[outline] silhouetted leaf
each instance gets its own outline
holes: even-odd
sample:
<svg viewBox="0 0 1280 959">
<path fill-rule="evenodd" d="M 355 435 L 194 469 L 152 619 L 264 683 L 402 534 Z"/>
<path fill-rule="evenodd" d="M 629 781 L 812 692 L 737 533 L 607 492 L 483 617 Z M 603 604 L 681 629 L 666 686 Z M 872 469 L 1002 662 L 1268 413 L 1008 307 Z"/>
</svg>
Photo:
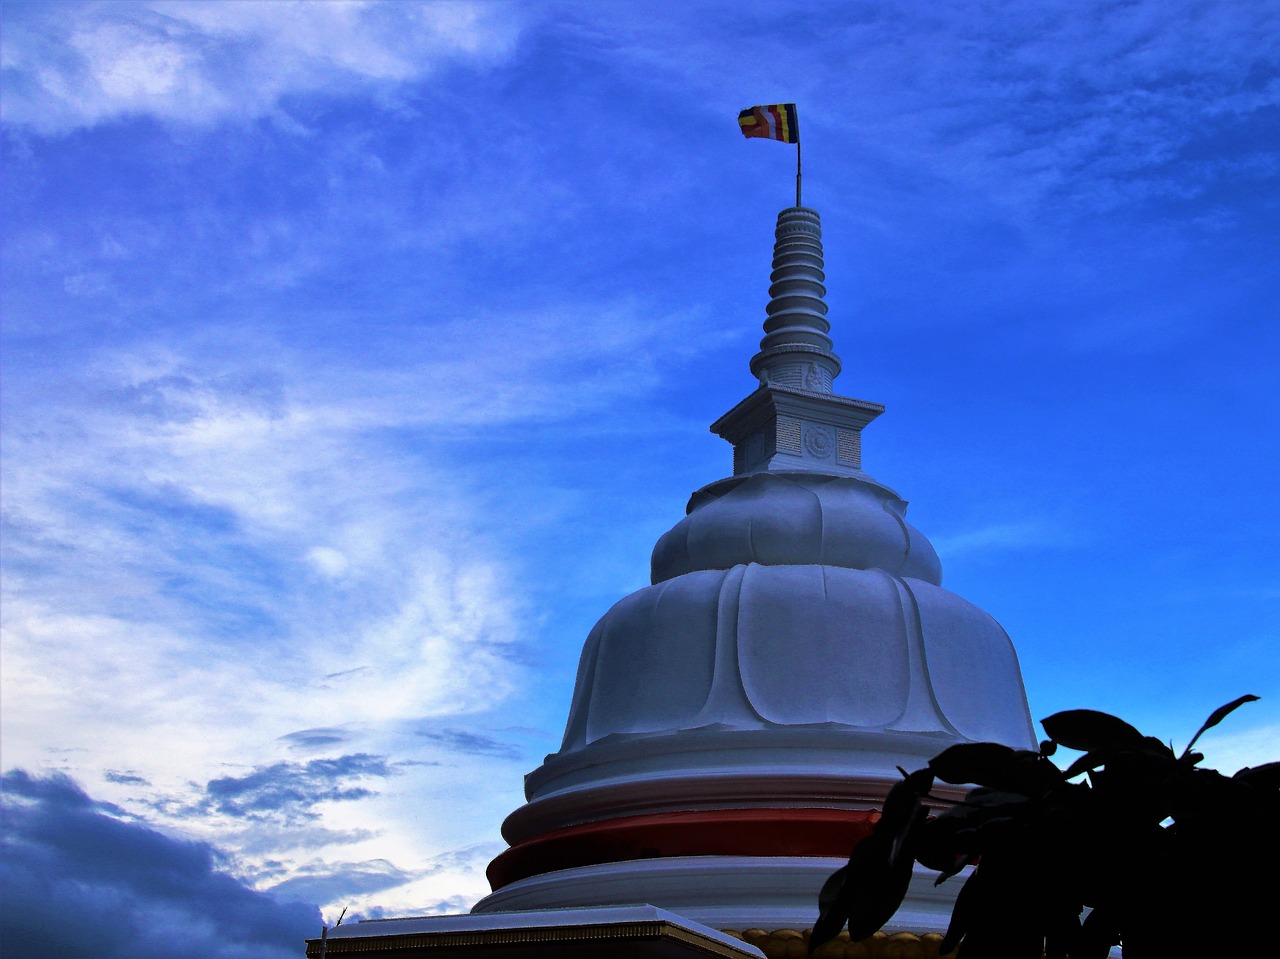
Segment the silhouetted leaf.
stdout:
<svg viewBox="0 0 1280 959">
<path fill-rule="evenodd" d="M 984 850 L 988 850 L 1020 831 L 1021 823 L 1017 817 L 1010 815 L 991 815 L 978 825 L 974 831 L 974 844 L 978 850 L 977 854 L 981 856 Z"/>
<path fill-rule="evenodd" d="M 986 784 L 986 780 L 1012 766 L 1014 762 L 1015 750 L 1003 744 L 988 742 L 975 743 L 964 743 L 951 746 L 929 761 L 928 767 L 938 778 L 953 784 L 978 783 Z"/>
<path fill-rule="evenodd" d="M 934 773 L 928 768 L 907 774 L 889 790 L 882 808 L 882 815 L 876 827 L 896 830 L 907 824 L 912 820 L 921 800 L 927 795 L 934 782 Z"/>
<path fill-rule="evenodd" d="M 921 800 L 933 786 L 934 776 L 930 770 L 923 769 L 905 775 L 903 780 L 893 786 L 886 797 L 881 817 L 873 827 L 873 833 L 885 835 L 889 838 L 888 859 L 892 865 L 905 855 L 909 860 L 914 854 L 914 850 L 908 852 L 912 837 L 927 816 Z"/>
<path fill-rule="evenodd" d="M 1023 814 L 1033 801 L 1022 795 L 981 788 L 970 791 L 963 802 L 955 805 L 942 814 L 924 823 L 915 834 L 915 857 L 920 863 L 943 874 L 943 879 L 953 875 L 983 850 L 980 831 L 984 825 L 995 820 L 1006 820 Z"/>
<path fill-rule="evenodd" d="M 851 855 L 849 866 L 824 886 L 811 950 L 834 938 L 847 919 L 851 938 L 864 939 L 890 919 L 903 900 L 910 880 L 912 858 L 939 872 L 938 883 L 976 861 L 977 867 L 961 888 L 942 947 L 949 951 L 959 946 L 961 959 L 1038 959 L 1043 949 L 1048 959 L 1103 959 L 1120 939 L 1134 955 L 1177 955 L 1191 943 L 1197 955 L 1212 953 L 1211 931 L 1240 911 L 1262 915 L 1272 908 L 1271 891 L 1256 880 L 1257 869 L 1280 863 L 1280 762 L 1242 769 L 1231 778 L 1196 766 L 1190 744 L 1180 760 L 1171 747 L 1107 713 L 1080 709 L 1056 714 L 1043 722 L 1049 736 L 1038 753 L 995 744 L 960 744 L 942 752 L 927 768 L 908 775 L 889 792 L 882 817 Z M 964 799 L 930 821 L 923 806 L 935 774 L 943 781 L 979 783 Z M 1056 742 L 1085 752 L 1063 773 L 1048 760 Z M 1253 696 L 1223 706 L 1211 716 L 1202 733 Z M 1088 784 L 1068 781 L 1088 771 Z M 1093 910 L 1080 922 L 1082 902 Z"/>
<path fill-rule="evenodd" d="M 966 815 L 969 810 L 978 809 L 989 810 L 1007 808 L 1025 808 L 1032 799 L 1024 794 L 983 786 L 979 786 L 969 791 L 962 802 L 948 810 L 948 814 Z"/>
<path fill-rule="evenodd" d="M 940 954 L 945 954 L 954 950 L 961 942 L 967 933 L 976 914 L 982 907 L 982 881 L 980 877 L 980 870 L 976 870 L 966 881 L 958 893 L 948 928 L 939 947 Z"/>
<path fill-rule="evenodd" d="M 896 868 L 889 855 L 893 840 L 888 832 L 874 832 L 856 845 L 851 856 L 845 882 L 845 887 L 850 937 L 855 940 L 867 937 L 879 929 L 897 910 L 906 894 L 906 883 L 900 881 L 901 865 Z M 911 860 L 905 859 L 909 881 Z"/>
<path fill-rule="evenodd" d="M 1101 749 L 1087 752 L 1071 763 L 1063 773 L 1064 779 L 1071 779 L 1085 772 L 1091 771 L 1104 765 L 1114 757 L 1119 754 L 1120 750 L 1108 749 Z"/>
<path fill-rule="evenodd" d="M 829 877 L 819 896 L 820 916 L 810 937 L 810 953 L 837 935 L 847 922 L 853 939 L 867 938 L 885 924 L 901 905 L 909 885 L 915 854 L 915 836 L 926 821 L 927 812 L 920 800 L 932 786 L 934 776 L 927 769 L 907 775 L 888 792 L 880 819 L 873 825 L 871 833 L 855 845 L 847 865 Z"/>
<path fill-rule="evenodd" d="M 812 955 L 820 947 L 838 936 L 845 924 L 845 917 L 825 912 L 820 914 L 812 929 L 808 945 L 808 954 Z"/>
<path fill-rule="evenodd" d="M 1089 751 L 1102 748 L 1133 748 L 1142 743 L 1144 737 L 1137 729 L 1119 718 L 1106 713 L 1087 709 L 1061 711 L 1040 722 L 1051 739 L 1064 746 L 1083 751 Z"/>
<path fill-rule="evenodd" d="M 965 854 L 960 854 L 955 857 L 951 864 L 939 870 L 939 874 L 934 883 L 935 887 L 939 885 L 961 872 L 965 868 L 974 864 L 977 860 L 977 856 Z"/>
<path fill-rule="evenodd" d="M 957 857 L 963 854 L 956 846 L 955 835 L 958 830 L 963 827 L 959 819 L 948 813 L 930 820 L 923 824 L 918 834 L 915 854 L 918 861 L 929 869 L 944 871 L 950 869 Z"/>
<path fill-rule="evenodd" d="M 1203 724 L 1202 731 L 1217 725 L 1232 712 L 1240 706 L 1249 702 L 1258 701 L 1260 697 L 1252 694 L 1245 694 L 1215 710 Z"/>
<path fill-rule="evenodd" d="M 1038 796 L 1061 780 L 1061 774 L 1053 764 L 1042 758 L 1039 753 L 1027 750 L 1016 750 L 998 743 L 964 743 L 950 747 L 930 761 L 929 768 L 938 778 L 951 783 L 973 783 L 993 789 L 1029 796 Z"/>
<path fill-rule="evenodd" d="M 1171 744 L 1163 742 L 1155 737 L 1147 736 L 1143 738 L 1143 745 L 1139 747 L 1139 751 L 1146 753 L 1154 757 L 1158 757 L 1164 759 L 1171 759 L 1175 757 L 1175 754 Z"/>
<path fill-rule="evenodd" d="M 1255 767 L 1246 767 L 1236 772 L 1232 778 L 1248 783 L 1252 787 L 1266 791 L 1273 791 L 1280 790 L 1280 762 L 1274 762 Z"/>
<path fill-rule="evenodd" d="M 1191 748 L 1205 731 L 1217 725 L 1228 715 L 1240 706 L 1248 702 L 1258 701 L 1259 697 L 1251 694 L 1245 694 L 1215 710 L 1210 715 L 1191 740 L 1184 751 L 1183 756 L 1185 757 L 1190 753 Z"/>
<path fill-rule="evenodd" d="M 849 866 L 845 865 L 832 874 L 824 884 L 819 897 L 820 911 L 811 933 L 808 949 L 810 955 L 822 945 L 836 937 L 844 927 L 848 917 L 847 906 L 846 877 Z"/>
<path fill-rule="evenodd" d="M 819 902 L 820 910 L 824 912 L 837 903 L 843 894 L 848 866 L 847 864 L 836 871 L 826 880 L 819 894 Z"/>
</svg>

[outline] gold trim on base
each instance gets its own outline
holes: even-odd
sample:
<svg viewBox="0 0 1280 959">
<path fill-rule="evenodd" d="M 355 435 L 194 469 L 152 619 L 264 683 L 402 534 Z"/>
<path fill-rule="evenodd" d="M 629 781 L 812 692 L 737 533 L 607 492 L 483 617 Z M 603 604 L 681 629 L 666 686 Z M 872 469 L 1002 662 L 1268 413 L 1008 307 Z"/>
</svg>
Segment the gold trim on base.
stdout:
<svg viewBox="0 0 1280 959">
<path fill-rule="evenodd" d="M 813 959 L 940 959 L 939 947 L 943 937 L 938 933 L 917 934 L 906 932 L 889 934 L 878 932 L 868 938 L 855 942 L 850 940 L 848 931 L 842 931 L 838 936 L 815 951 Z M 759 948 L 768 959 L 805 959 L 808 955 L 808 941 L 812 930 L 781 929 L 770 931 L 762 929 L 748 929 L 743 931 L 723 930 L 727 934 Z"/>
</svg>

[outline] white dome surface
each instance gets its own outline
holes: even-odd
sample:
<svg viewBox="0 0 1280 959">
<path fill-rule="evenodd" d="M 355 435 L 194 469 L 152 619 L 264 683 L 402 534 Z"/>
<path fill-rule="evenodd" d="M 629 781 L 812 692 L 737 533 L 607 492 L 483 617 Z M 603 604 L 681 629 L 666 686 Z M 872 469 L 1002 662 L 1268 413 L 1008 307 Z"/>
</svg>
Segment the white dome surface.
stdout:
<svg viewBox="0 0 1280 959">
<path fill-rule="evenodd" d="M 592 630 L 584 649 L 562 755 L 612 735 L 668 732 L 712 726 L 742 730 L 829 723 L 860 730 L 940 733 L 959 740 L 995 740 L 1023 746 L 1031 744 L 1031 729 L 1013 645 L 996 620 L 940 586 L 875 569 L 865 570 L 820 565 L 766 566 L 754 564 L 691 572 L 638 591 L 615 605 Z"/>
<path fill-rule="evenodd" d="M 918 768 L 953 742 L 996 741 L 1024 749 L 1036 746 L 1016 654 L 1008 635 L 990 615 L 940 586 L 941 564 L 928 540 L 905 521 L 906 502 L 871 478 L 810 473 L 756 474 L 719 481 L 692 495 L 688 515 L 660 539 L 653 553 L 653 584 L 617 602 L 594 627 L 584 645 L 562 747 L 526 778 L 528 804 L 508 817 L 503 833 L 513 843 L 551 829 L 602 818 L 706 807 L 865 807 L 879 803 L 900 766 Z"/>
<path fill-rule="evenodd" d="M 656 583 L 697 569 L 726 569 L 738 564 L 789 565 L 815 564 L 860 569 L 879 568 L 898 575 L 941 585 L 941 564 L 929 541 L 905 520 L 906 502 L 891 490 L 866 476 L 859 478 L 798 471 L 756 473 L 722 480 L 692 494 L 686 517 L 660 538 L 651 555 L 652 581 Z"/>
</svg>

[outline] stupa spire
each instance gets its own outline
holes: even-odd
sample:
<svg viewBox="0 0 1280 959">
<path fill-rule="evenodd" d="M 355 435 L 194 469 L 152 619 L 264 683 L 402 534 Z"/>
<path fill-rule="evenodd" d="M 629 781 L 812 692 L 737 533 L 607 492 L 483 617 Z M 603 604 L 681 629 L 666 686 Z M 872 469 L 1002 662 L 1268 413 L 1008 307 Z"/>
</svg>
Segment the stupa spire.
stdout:
<svg viewBox="0 0 1280 959">
<path fill-rule="evenodd" d="M 833 392 L 832 381 L 841 371 L 841 362 L 833 351 L 825 299 L 826 291 L 820 217 L 814 209 L 793 207 L 781 211 L 778 216 L 766 319 L 760 350 L 751 360 L 750 371 L 765 384 L 773 383 L 825 393 Z"/>
<path fill-rule="evenodd" d="M 832 382 L 841 370 L 841 360 L 831 349 L 820 218 L 814 209 L 797 206 L 782 210 L 778 216 L 764 339 L 749 365 L 760 386 L 710 427 L 734 446 L 734 476 L 770 471 L 807 471 L 846 476 L 862 476 L 861 430 L 884 410 L 882 404 L 835 395 Z"/>
</svg>

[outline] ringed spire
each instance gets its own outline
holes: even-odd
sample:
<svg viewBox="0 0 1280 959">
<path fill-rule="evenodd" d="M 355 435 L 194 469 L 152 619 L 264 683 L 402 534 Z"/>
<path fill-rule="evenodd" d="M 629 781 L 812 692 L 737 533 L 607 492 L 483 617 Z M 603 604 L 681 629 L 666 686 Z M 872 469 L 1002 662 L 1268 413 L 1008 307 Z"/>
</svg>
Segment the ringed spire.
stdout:
<svg viewBox="0 0 1280 959">
<path fill-rule="evenodd" d="M 816 210 L 800 207 L 781 210 L 777 221 L 767 316 L 759 352 L 750 361 L 751 372 L 764 384 L 774 383 L 825 393 L 833 393 L 832 381 L 841 371 L 841 360 L 832 350 L 827 313 L 825 278 L 820 216 Z"/>
</svg>

